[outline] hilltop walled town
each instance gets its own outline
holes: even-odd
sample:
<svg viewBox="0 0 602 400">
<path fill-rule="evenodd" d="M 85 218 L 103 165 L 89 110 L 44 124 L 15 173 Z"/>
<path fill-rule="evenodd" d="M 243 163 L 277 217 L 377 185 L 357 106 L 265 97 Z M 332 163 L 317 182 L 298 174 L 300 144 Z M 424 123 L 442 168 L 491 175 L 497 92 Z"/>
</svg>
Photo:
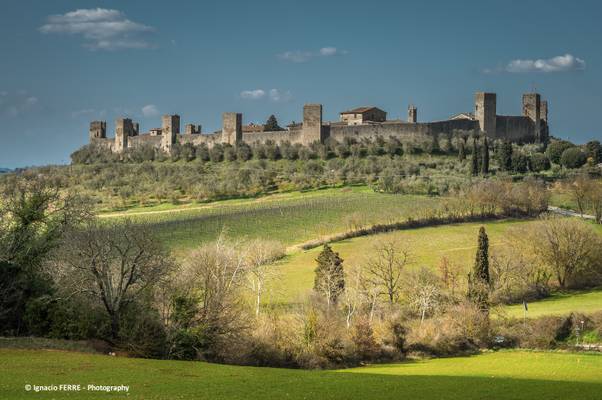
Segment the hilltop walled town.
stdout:
<svg viewBox="0 0 602 400">
<path fill-rule="evenodd" d="M 330 138 L 341 141 L 347 138 L 366 139 L 396 137 L 400 139 L 429 136 L 452 135 L 458 131 L 475 131 L 484 133 L 488 138 L 507 140 L 518 143 L 546 143 L 549 135 L 548 118 L 548 103 L 537 93 L 527 93 L 522 96 L 522 115 L 508 116 L 496 114 L 496 93 L 477 92 L 474 97 L 474 112 L 459 113 L 446 120 L 427 122 L 418 122 L 418 109 L 414 106 L 409 106 L 407 120 L 388 120 L 386 112 L 376 107 L 361 107 L 341 112 L 339 121 L 333 122 L 323 121 L 321 104 L 304 104 L 302 123 L 292 123 L 282 130 L 274 131 L 266 131 L 264 126 L 255 124 L 243 125 L 242 113 L 226 112 L 222 114 L 222 127 L 220 131 L 208 134 L 202 133 L 201 125 L 187 123 L 183 133 L 180 129 L 180 115 L 163 115 L 161 127 L 151 129 L 145 133 L 140 133 L 139 124 L 128 118 L 116 119 L 114 138 L 107 138 L 107 125 L 105 121 L 91 121 L 89 133 L 90 142 L 104 146 L 116 153 L 123 153 L 126 149 L 146 144 L 159 148 L 166 152 L 170 152 L 173 145 L 189 143 L 196 145 L 205 144 L 210 147 L 217 143 L 234 145 L 243 142 L 251 144 L 271 141 L 276 144 L 285 143 L 308 145 L 314 142 L 323 142 Z"/>
</svg>

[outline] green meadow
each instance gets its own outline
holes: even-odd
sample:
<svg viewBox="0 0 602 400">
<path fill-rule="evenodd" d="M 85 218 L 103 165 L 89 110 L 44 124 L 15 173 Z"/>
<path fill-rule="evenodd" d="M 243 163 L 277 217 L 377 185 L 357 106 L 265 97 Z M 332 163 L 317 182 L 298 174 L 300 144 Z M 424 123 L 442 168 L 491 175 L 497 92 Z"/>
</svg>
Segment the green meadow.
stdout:
<svg viewBox="0 0 602 400">
<path fill-rule="evenodd" d="M 506 399 L 587 400 L 599 399 L 602 392 L 602 355 L 514 351 L 490 352 L 475 356 L 413 361 L 333 371 L 319 371 L 230 366 L 200 362 L 174 361 L 112 357 L 103 355 L 60 351 L 0 349 L 0 398 L 13 400 L 26 399 L 152 399 L 156 400 L 187 399 L 205 399 L 209 400 L 232 399 L 250 400 L 257 399 L 345 399 L 422 399 L 426 400 L 479 399 Z M 98 385 L 129 385 L 129 394 L 83 391 L 77 392 L 34 392 L 25 390 L 25 385 L 57 385 L 61 384 Z"/>
<path fill-rule="evenodd" d="M 438 206 L 440 200 L 432 197 L 385 194 L 376 193 L 365 186 L 339 189 L 329 189 L 304 193 L 294 193 L 244 200 L 232 200 L 201 205 L 188 205 L 176 208 L 142 211 L 138 210 L 120 213 L 102 214 L 103 220 L 118 220 L 128 218 L 137 223 L 149 224 L 157 235 L 168 247 L 177 252 L 182 252 L 198 246 L 204 242 L 215 240 L 223 231 L 231 238 L 264 238 L 277 240 L 288 246 L 348 230 L 351 224 L 369 225 L 405 220 L 422 208 Z"/>
<path fill-rule="evenodd" d="M 587 313 L 591 313 L 602 310 L 602 290 L 595 290 L 591 291 L 565 292 L 554 293 L 551 297 L 535 302 L 528 303 L 528 308 L 527 317 L 533 318 L 545 315 L 567 315 L 572 312 Z M 503 307 L 503 311 L 506 315 L 514 317 L 524 317 L 524 306 L 521 304 Z"/>
<path fill-rule="evenodd" d="M 468 271 L 472 264 L 477 244 L 477 234 L 480 226 L 485 226 L 490 239 L 490 245 L 493 252 L 496 248 L 504 245 L 504 236 L 510 228 L 530 222 L 515 220 L 504 220 L 484 223 L 466 223 L 391 232 L 349 239 L 331 244 L 334 251 L 338 252 L 343 259 L 345 267 L 361 266 L 372 253 L 378 244 L 387 241 L 392 241 L 402 244 L 411 250 L 412 258 L 412 267 L 421 266 L 436 268 L 444 257 Z M 273 266 L 277 271 L 277 277 L 272 294 L 271 300 L 277 303 L 284 303 L 295 300 L 312 288 L 314 276 L 315 260 L 322 248 L 318 247 L 307 251 L 293 252 Z"/>
<path fill-rule="evenodd" d="M 425 208 L 433 208 L 441 204 L 441 199 L 426 196 L 400 195 L 376 193 L 368 187 L 359 186 L 299 192 L 282 193 L 253 199 L 237 199 L 206 203 L 196 203 L 177 206 L 168 204 L 152 207 L 137 208 L 122 212 L 101 214 L 103 220 L 120 220 L 128 218 L 135 222 L 148 224 L 163 242 L 179 256 L 201 244 L 215 239 L 223 232 L 230 238 L 260 238 L 277 240 L 288 246 L 346 231 L 353 224 L 369 225 L 404 220 Z M 504 245 L 504 239 L 509 229 L 530 222 L 523 220 L 502 220 L 483 223 L 465 223 L 398 231 L 354 238 L 332 243 L 333 249 L 341 254 L 347 267 L 361 265 L 381 242 L 392 241 L 408 246 L 412 254 L 412 267 L 421 266 L 436 268 L 444 257 L 466 271 L 471 267 L 476 247 L 477 232 L 480 226 L 486 226 L 492 252 Z M 286 304 L 297 301 L 311 290 L 314 277 L 315 259 L 322 247 L 304 251 L 290 248 L 286 257 L 273 265 L 276 273 L 264 301 L 274 304 Z M 531 303 L 529 315 L 533 317 L 546 314 L 567 314 L 573 311 L 590 312 L 602 309 L 602 292 L 569 293 L 555 295 L 546 300 Z M 503 307 L 503 313 L 512 316 L 523 316 L 522 305 Z M 602 234 L 602 226 L 592 226 Z"/>
</svg>

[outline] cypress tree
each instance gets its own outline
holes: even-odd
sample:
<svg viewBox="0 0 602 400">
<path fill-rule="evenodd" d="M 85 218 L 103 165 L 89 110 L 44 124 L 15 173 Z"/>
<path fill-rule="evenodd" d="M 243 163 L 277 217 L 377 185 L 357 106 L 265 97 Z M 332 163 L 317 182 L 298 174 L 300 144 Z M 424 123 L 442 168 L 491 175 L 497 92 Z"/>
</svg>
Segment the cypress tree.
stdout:
<svg viewBox="0 0 602 400">
<path fill-rule="evenodd" d="M 473 138 L 472 153 L 472 165 L 471 172 L 473 176 L 474 176 L 478 175 L 479 171 L 479 157 L 477 143 L 476 138 Z"/>
<path fill-rule="evenodd" d="M 488 141 L 486 137 L 485 136 L 483 143 L 482 151 L 481 166 L 481 173 L 486 176 L 489 172 L 489 150 Z"/>
<path fill-rule="evenodd" d="M 317 264 L 315 271 L 314 290 L 324 296 L 327 301 L 329 307 L 331 303 L 336 303 L 339 296 L 344 290 L 345 286 L 343 265 L 343 261 L 340 257 L 338 253 L 334 252 L 330 246 L 326 244 L 316 260 Z"/>
<path fill-rule="evenodd" d="M 468 278 L 468 298 L 484 310 L 488 310 L 488 299 L 490 283 L 489 266 L 488 252 L 489 246 L 488 236 L 487 235 L 484 227 L 481 227 L 479 231 L 478 240 L 478 246 L 473 269 Z"/>
<path fill-rule="evenodd" d="M 513 148 L 511 142 L 505 140 L 499 147 L 497 156 L 499 165 L 501 170 L 506 171 L 510 171 L 512 168 L 512 158 Z"/>
</svg>

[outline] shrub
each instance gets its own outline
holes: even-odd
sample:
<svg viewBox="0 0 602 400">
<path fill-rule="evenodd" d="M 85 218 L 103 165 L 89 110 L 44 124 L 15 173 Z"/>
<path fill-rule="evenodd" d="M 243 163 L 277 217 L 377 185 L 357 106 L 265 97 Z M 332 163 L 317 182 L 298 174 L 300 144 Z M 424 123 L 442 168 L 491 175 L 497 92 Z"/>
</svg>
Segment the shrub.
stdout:
<svg viewBox="0 0 602 400">
<path fill-rule="evenodd" d="M 597 164 L 601 162 L 602 162 L 602 146 L 598 140 L 594 140 L 587 143 L 585 147 L 586 147 L 587 155 L 588 158 L 591 158 L 593 164 Z"/>
<path fill-rule="evenodd" d="M 411 325 L 407 338 L 408 350 L 441 356 L 476 352 L 481 347 L 486 346 L 489 342 L 489 317 L 480 310 L 478 306 L 468 302 L 464 302 L 447 308 L 444 313 L 431 319 L 425 320 L 422 324 L 418 321 Z"/>
<path fill-rule="evenodd" d="M 541 153 L 533 153 L 529 158 L 529 169 L 534 172 L 539 172 L 551 169 L 551 165 L 550 161 L 546 155 Z"/>
<path fill-rule="evenodd" d="M 528 168 L 528 159 L 526 155 L 519 151 L 514 151 L 511 158 L 512 170 L 515 173 L 523 173 L 527 172 Z"/>
<path fill-rule="evenodd" d="M 546 154 L 551 161 L 556 164 L 560 164 L 560 160 L 562 155 L 565 150 L 569 148 L 574 147 L 574 144 L 568 141 L 562 140 L 551 141 L 546 150 Z"/>
<path fill-rule="evenodd" d="M 572 147 L 565 150 L 562 154 L 560 159 L 560 163 L 563 167 L 574 169 L 579 168 L 585 164 L 587 160 L 587 158 L 585 154 L 580 148 L 576 147 Z"/>
<path fill-rule="evenodd" d="M 553 349 L 559 347 L 570 335 L 573 325 L 571 317 L 553 316 L 547 316 L 538 318 L 525 320 L 517 319 L 503 320 L 494 328 L 496 332 L 503 336 L 510 342 L 522 348 L 539 349 Z"/>
</svg>

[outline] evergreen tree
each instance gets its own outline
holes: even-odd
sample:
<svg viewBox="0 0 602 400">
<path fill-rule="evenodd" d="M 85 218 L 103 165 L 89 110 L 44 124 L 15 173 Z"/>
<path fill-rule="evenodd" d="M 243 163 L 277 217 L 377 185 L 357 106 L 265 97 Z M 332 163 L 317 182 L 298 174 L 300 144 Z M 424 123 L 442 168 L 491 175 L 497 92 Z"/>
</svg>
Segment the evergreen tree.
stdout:
<svg viewBox="0 0 602 400">
<path fill-rule="evenodd" d="M 478 175 L 479 171 L 479 159 L 478 148 L 476 138 L 473 138 L 472 153 L 472 163 L 471 172 L 473 176 L 474 176 Z"/>
<path fill-rule="evenodd" d="M 314 290 L 326 298 L 328 306 L 332 303 L 336 303 L 339 296 L 345 289 L 343 262 L 338 253 L 334 252 L 329 245 L 325 244 L 323 249 L 316 260 L 318 265 L 315 270 Z"/>
<path fill-rule="evenodd" d="M 278 124 L 276 117 L 274 115 L 270 115 L 266 122 L 264 126 L 264 130 L 267 131 L 279 131 L 283 130 Z"/>
<path fill-rule="evenodd" d="M 481 227 L 479 231 L 478 240 L 478 246 L 473 270 L 468 277 L 468 298 L 484 310 L 488 310 L 488 299 L 490 283 L 489 266 L 489 260 L 488 256 L 489 244 L 488 237 L 484 227 Z"/>
<path fill-rule="evenodd" d="M 602 146 L 598 140 L 594 140 L 587 143 L 585 147 L 586 147 L 587 157 L 592 159 L 593 164 L 597 164 L 601 162 L 602 162 Z"/>
<path fill-rule="evenodd" d="M 464 140 L 460 139 L 460 140 L 458 143 L 458 159 L 459 161 L 463 161 L 466 159 L 465 144 Z"/>
<path fill-rule="evenodd" d="M 489 147 L 487 138 L 485 136 L 483 143 L 482 149 L 481 166 L 481 173 L 486 176 L 489 172 Z"/>
<path fill-rule="evenodd" d="M 506 171 L 510 171 L 512 168 L 512 158 L 513 148 L 511 142 L 505 141 L 499 146 L 497 156 L 498 162 L 501 170 Z"/>
</svg>

